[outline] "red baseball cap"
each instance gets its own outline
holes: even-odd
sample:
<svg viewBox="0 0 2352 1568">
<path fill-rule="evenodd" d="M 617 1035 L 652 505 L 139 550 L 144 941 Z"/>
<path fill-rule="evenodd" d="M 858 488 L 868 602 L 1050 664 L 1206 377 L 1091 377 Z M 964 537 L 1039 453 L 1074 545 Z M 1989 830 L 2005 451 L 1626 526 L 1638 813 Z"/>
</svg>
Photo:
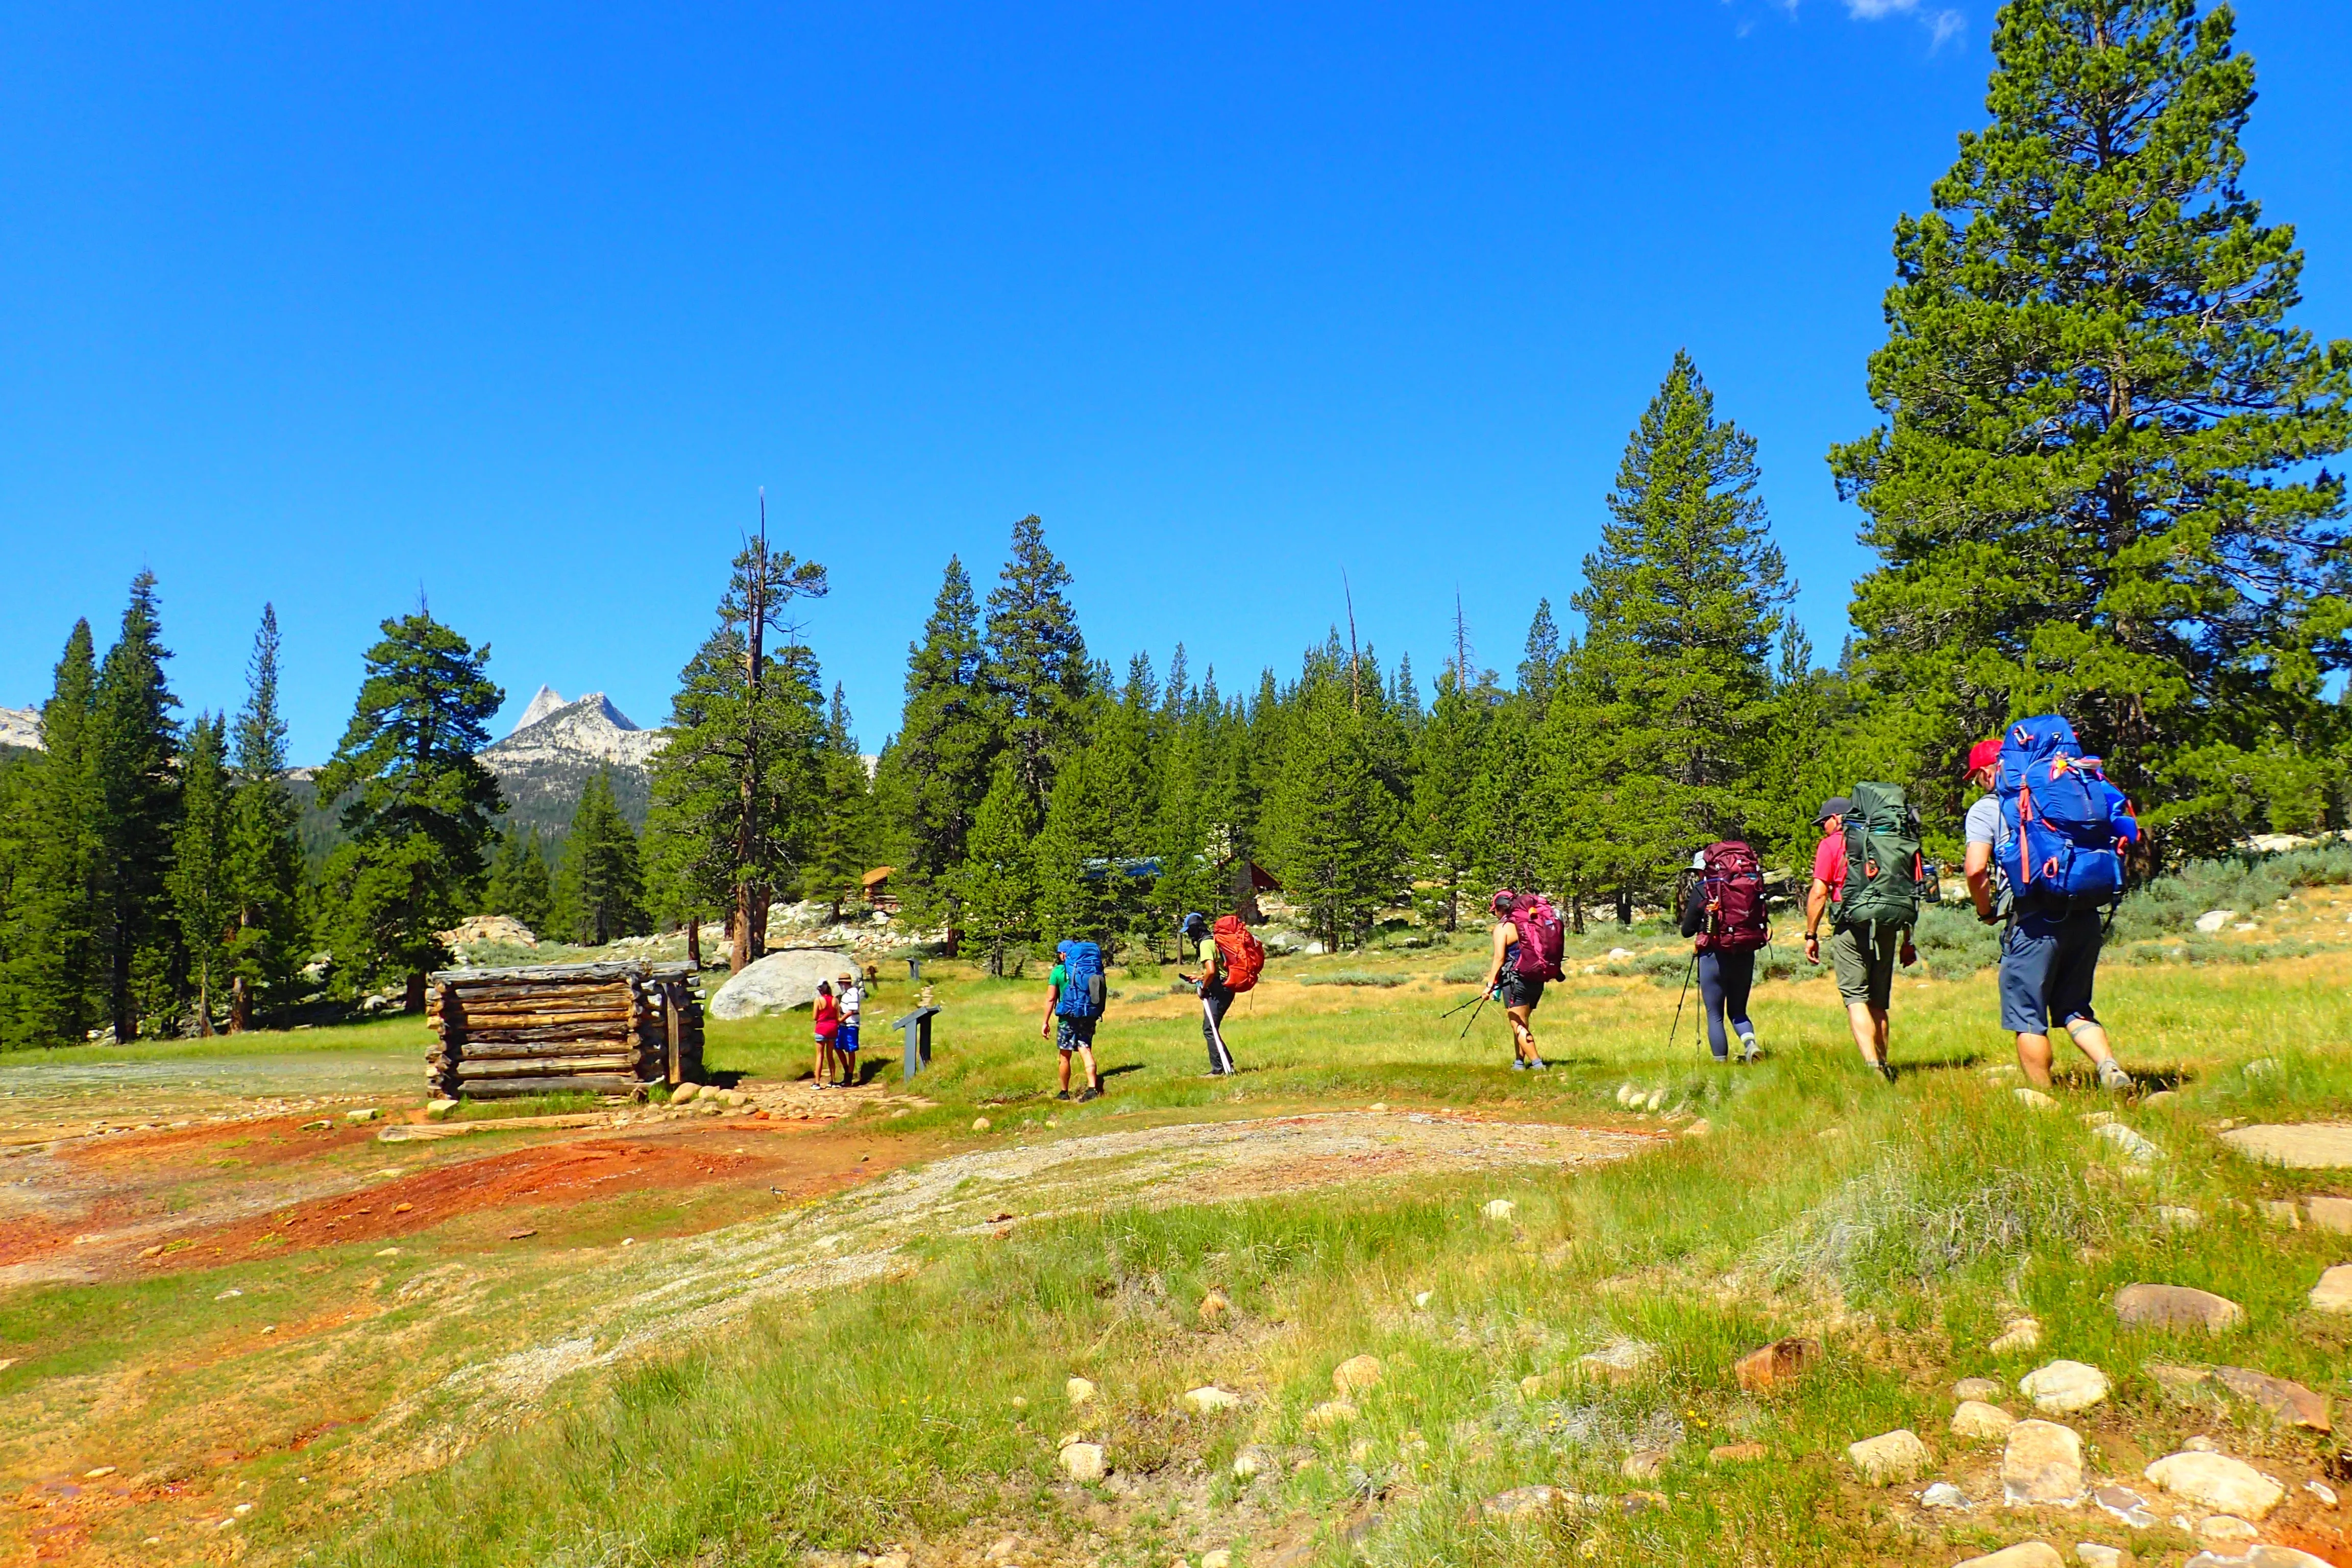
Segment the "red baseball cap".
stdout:
<svg viewBox="0 0 2352 1568">
<path fill-rule="evenodd" d="M 1971 747 L 1968 757 L 1967 773 L 1972 774 L 1999 762 L 2003 742 L 1999 736 L 1979 741 Z"/>
</svg>

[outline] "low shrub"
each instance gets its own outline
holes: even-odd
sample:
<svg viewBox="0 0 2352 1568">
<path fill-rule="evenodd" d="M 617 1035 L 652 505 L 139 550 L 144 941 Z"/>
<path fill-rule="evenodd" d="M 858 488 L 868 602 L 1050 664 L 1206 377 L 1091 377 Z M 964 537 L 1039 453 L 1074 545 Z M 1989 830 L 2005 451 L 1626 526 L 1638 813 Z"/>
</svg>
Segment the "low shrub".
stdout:
<svg viewBox="0 0 2352 1568">
<path fill-rule="evenodd" d="M 1335 985 L 1393 988 L 1406 984 L 1411 977 L 1407 975 L 1355 971 L 1336 971 L 1300 976 L 1299 984 L 1303 985 Z"/>
</svg>

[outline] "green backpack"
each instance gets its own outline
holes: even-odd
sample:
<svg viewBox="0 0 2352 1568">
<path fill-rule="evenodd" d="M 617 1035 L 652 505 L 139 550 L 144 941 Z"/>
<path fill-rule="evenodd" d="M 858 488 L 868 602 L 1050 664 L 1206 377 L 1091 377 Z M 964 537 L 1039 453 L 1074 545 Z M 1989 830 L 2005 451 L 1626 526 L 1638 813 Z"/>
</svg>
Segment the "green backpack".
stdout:
<svg viewBox="0 0 2352 1568">
<path fill-rule="evenodd" d="M 1921 829 L 1917 811 L 1907 805 L 1903 790 L 1893 784 L 1857 784 L 1851 792 L 1852 808 L 1843 818 L 1847 868 L 1835 921 L 1842 926 L 1909 927 L 1916 923 L 1922 895 L 1920 878 Z"/>
</svg>

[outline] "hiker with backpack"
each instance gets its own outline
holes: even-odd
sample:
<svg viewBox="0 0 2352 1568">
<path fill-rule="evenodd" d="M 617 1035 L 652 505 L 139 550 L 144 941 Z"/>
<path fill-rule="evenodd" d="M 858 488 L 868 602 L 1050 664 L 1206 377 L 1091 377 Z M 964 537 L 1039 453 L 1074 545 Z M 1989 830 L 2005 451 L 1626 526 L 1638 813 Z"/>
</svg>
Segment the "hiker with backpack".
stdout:
<svg viewBox="0 0 2352 1568">
<path fill-rule="evenodd" d="M 1852 795 L 1827 799 L 1816 816 L 1824 835 L 1818 844 L 1806 908 L 1805 952 L 1809 963 L 1821 963 L 1821 925 L 1829 918 L 1833 967 L 1853 1036 L 1865 1064 L 1892 1085 L 1897 1078 L 1887 1054 L 1892 983 L 1897 963 L 1906 967 L 1918 961 L 1912 939 L 1925 876 L 1917 815 L 1895 785 L 1866 783 L 1855 785 Z"/>
<path fill-rule="evenodd" d="M 1712 843 L 1693 857 L 1691 883 L 1682 912 L 1681 933 L 1694 941 L 1695 969 L 1700 987 L 1711 1051 L 1717 1063 L 1730 1060 L 1727 1019 L 1740 1042 L 1739 1061 L 1753 1064 L 1762 1057 L 1747 1008 L 1753 982 L 1755 953 L 1768 943 L 1770 934 L 1760 862 L 1750 847 L 1740 840 Z"/>
<path fill-rule="evenodd" d="M 1181 921 L 1181 933 L 1195 942 L 1202 969 L 1198 977 L 1180 974 L 1180 979 L 1194 984 L 1203 1008 L 1202 1032 L 1207 1047 L 1210 1077 L 1228 1076 L 1237 1070 L 1222 1033 L 1222 1024 L 1235 996 L 1253 989 L 1264 966 L 1264 947 L 1235 914 L 1222 915 L 1212 927 L 1202 913 L 1191 912 Z"/>
<path fill-rule="evenodd" d="M 2015 1035 L 2020 1066 L 2036 1088 L 2052 1088 L 2052 1024 L 2061 1026 L 2093 1065 L 2101 1087 L 2119 1092 L 2133 1088 L 2093 1009 L 2093 993 L 2107 915 L 2123 893 L 2122 847 L 2138 841 L 2138 826 L 2127 799 L 2105 777 L 2098 758 L 2085 756 L 2069 721 L 2056 715 L 2023 720 L 1998 737 L 1978 742 L 1968 756 L 1969 779 L 1986 793 L 1968 808 L 1965 877 L 1980 921 L 2003 924 L 2000 973 L 2002 1027 Z"/>
<path fill-rule="evenodd" d="M 1092 1048 L 1095 1028 L 1107 1005 L 1107 978 L 1100 947 L 1091 941 L 1066 940 L 1056 944 L 1056 962 L 1051 969 L 1041 1037 L 1055 1038 L 1059 1051 L 1059 1100 L 1071 1100 L 1071 1059 L 1074 1053 L 1080 1058 L 1086 1072 L 1086 1088 L 1075 1097 L 1081 1103 L 1101 1097 L 1101 1083 Z"/>
<path fill-rule="evenodd" d="M 1506 888 L 1497 891 L 1490 901 L 1490 910 L 1497 919 L 1493 930 L 1492 961 L 1485 981 L 1485 993 L 1502 1000 L 1514 1039 L 1513 1070 L 1544 1070 L 1548 1066 L 1538 1049 L 1530 1021 L 1547 983 L 1562 978 L 1560 961 L 1564 947 L 1564 925 L 1549 902 L 1537 894 L 1519 895 Z"/>
</svg>

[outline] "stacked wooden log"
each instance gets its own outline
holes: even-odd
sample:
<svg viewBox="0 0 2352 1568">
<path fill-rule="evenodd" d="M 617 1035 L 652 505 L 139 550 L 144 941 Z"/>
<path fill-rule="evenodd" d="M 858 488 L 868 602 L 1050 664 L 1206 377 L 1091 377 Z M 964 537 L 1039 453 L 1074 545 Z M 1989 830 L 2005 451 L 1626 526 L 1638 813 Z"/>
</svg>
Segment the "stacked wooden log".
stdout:
<svg viewBox="0 0 2352 1568">
<path fill-rule="evenodd" d="M 579 1091 L 635 1095 L 652 1084 L 699 1080 L 703 1025 L 694 965 L 679 963 L 609 962 L 494 969 L 466 968 L 437 972 L 428 976 L 429 1013 L 438 1039 L 427 1060 L 432 1090 L 446 1098 L 490 1098 Z"/>
</svg>

